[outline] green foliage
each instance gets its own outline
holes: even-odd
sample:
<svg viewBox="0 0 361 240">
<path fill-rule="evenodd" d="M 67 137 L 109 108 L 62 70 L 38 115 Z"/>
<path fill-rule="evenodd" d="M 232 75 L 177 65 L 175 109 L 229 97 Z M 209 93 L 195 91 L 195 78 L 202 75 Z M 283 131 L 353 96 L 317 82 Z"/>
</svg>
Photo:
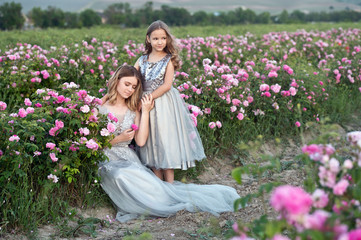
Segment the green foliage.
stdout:
<svg viewBox="0 0 361 240">
<path fill-rule="evenodd" d="M 201 222 L 198 226 L 197 230 L 194 230 L 193 232 L 189 230 L 185 230 L 185 233 L 189 234 L 188 239 L 192 239 L 196 240 L 201 239 L 207 240 L 216 239 L 228 239 L 231 235 L 232 237 L 232 222 L 227 220 L 225 224 L 221 224 L 219 220 L 215 217 L 212 217 L 208 219 Z"/>
<path fill-rule="evenodd" d="M 153 239 L 152 235 L 149 233 L 142 233 L 138 236 L 126 236 L 122 239 L 127 240 L 149 240 Z"/>
<path fill-rule="evenodd" d="M 271 176 L 275 173 L 281 172 L 281 164 L 279 158 L 281 156 L 275 156 L 265 155 L 261 154 L 261 155 L 257 157 L 255 155 L 254 163 L 245 164 L 232 170 L 232 176 L 239 184 L 243 184 L 242 177 L 247 176 L 247 178 L 251 179 L 258 182 L 259 187 L 257 192 L 248 194 L 238 199 L 234 203 L 234 208 L 236 212 L 240 207 L 244 208 L 250 203 L 252 199 L 257 198 L 261 198 L 264 215 L 267 211 L 265 196 L 267 195 L 272 191 L 274 187 L 280 185 L 279 180 L 271 181 L 269 180 Z M 240 144 L 239 147 L 242 151 L 259 151 L 264 142 L 261 136 L 259 136 L 257 141 L 253 142 L 252 141 L 247 144 Z M 266 177 L 268 180 L 266 183 L 263 183 Z"/>
<path fill-rule="evenodd" d="M 85 27 L 89 27 L 101 24 L 101 18 L 95 11 L 91 9 L 87 9 L 79 13 L 65 12 L 59 8 L 49 6 L 48 8 L 44 10 L 39 7 L 35 7 L 28 12 L 28 16 L 36 27 L 43 28 L 55 27 L 56 28 L 79 28 L 83 26 Z"/>
<path fill-rule="evenodd" d="M 4 4 L 0 6 L 0 30 L 9 30 L 20 29 L 23 27 L 25 20 L 21 13 L 22 7 L 20 3 L 10 2 L 12 3 L 5 2 Z"/>
<path fill-rule="evenodd" d="M 2 130 L 0 137 L 0 149 L 2 150 L 0 158 L 0 201 L 2 205 L 0 214 L 1 219 L 0 228 L 5 229 L 19 227 L 28 231 L 35 229 L 37 225 L 48 221 L 57 221 L 66 207 L 66 202 L 79 206 L 84 206 L 92 202 L 87 193 L 93 191 L 95 197 L 99 184 L 99 178 L 97 174 L 97 162 L 108 160 L 102 151 L 95 151 L 94 143 L 99 148 L 110 147 L 109 140 L 112 136 L 100 136 L 100 130 L 106 127 L 108 120 L 106 116 L 99 115 L 96 123 L 91 119 L 92 113 L 84 113 L 78 109 L 88 103 L 91 108 L 95 106 L 96 102 L 94 97 L 90 97 L 86 100 L 79 97 L 79 93 L 86 94 L 86 92 L 77 91 L 73 88 L 64 87 L 57 90 L 39 90 L 31 97 L 34 108 L 27 108 L 28 112 L 23 108 L 19 110 L 19 116 L 1 113 L 0 125 Z M 86 137 L 78 132 L 80 128 L 87 128 L 90 132 Z M 93 148 L 87 144 L 92 139 Z M 68 114 L 60 110 L 67 108 Z M 77 122 L 76 128 L 71 126 Z"/>
<path fill-rule="evenodd" d="M 97 237 L 97 233 L 96 231 L 98 223 L 104 225 L 104 221 L 101 220 L 97 218 L 88 217 L 90 218 L 84 218 L 81 216 L 73 216 L 77 213 L 73 212 L 69 212 L 69 218 L 64 218 L 62 222 L 58 226 L 58 231 L 56 234 L 57 237 L 68 238 L 74 238 L 84 234 L 90 237 L 95 238 Z M 74 222 L 76 219 L 76 223 L 75 227 L 74 224 L 69 224 L 70 222 Z"/>
<path fill-rule="evenodd" d="M 83 26 L 86 27 L 90 27 L 92 26 L 101 24 L 101 18 L 94 10 L 90 9 L 86 9 L 80 13 L 80 21 L 81 21 Z"/>
</svg>

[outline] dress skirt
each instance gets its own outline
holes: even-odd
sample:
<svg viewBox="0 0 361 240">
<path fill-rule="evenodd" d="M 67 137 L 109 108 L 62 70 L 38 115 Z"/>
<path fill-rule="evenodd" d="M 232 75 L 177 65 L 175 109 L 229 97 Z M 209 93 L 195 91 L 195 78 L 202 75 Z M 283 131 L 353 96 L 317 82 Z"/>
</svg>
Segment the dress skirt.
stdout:
<svg viewBox="0 0 361 240">
<path fill-rule="evenodd" d="M 158 169 L 180 169 L 185 170 L 188 168 L 195 166 L 195 160 L 199 161 L 206 157 L 204 151 L 201 139 L 184 100 L 180 97 L 179 91 L 172 87 L 170 90 L 160 97 L 155 100 L 155 106 L 150 112 L 150 123 L 149 136 L 146 143 L 139 151 L 141 160 L 146 166 Z"/>
<path fill-rule="evenodd" d="M 228 186 L 218 185 L 208 185 L 186 184 L 178 182 L 170 183 L 161 181 L 152 171 L 142 165 L 136 153 L 131 149 L 127 147 L 118 147 L 116 146 L 104 151 L 111 161 L 100 163 L 99 174 L 101 177 L 101 186 L 109 196 L 117 208 L 117 212 L 116 219 L 121 222 L 126 222 L 141 216 L 150 217 L 167 217 L 173 215 L 178 211 L 185 210 L 192 212 L 204 211 L 209 212 L 217 216 L 220 212 L 229 212 L 233 211 L 233 202 L 240 197 L 234 189 Z"/>
</svg>

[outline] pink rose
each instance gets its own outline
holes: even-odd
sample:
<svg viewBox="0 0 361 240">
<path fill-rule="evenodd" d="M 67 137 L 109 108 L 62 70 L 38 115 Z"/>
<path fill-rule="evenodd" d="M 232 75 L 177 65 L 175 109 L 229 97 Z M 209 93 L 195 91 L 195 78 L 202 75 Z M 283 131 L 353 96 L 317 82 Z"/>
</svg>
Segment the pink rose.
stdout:
<svg viewBox="0 0 361 240">
<path fill-rule="evenodd" d="M 261 84 L 259 89 L 261 90 L 259 91 L 269 91 L 269 85 L 267 84 Z"/>
<path fill-rule="evenodd" d="M 90 109 L 88 105 L 83 105 L 85 106 L 80 107 L 80 111 L 82 111 L 83 113 L 87 113 L 91 110 Z"/>
<path fill-rule="evenodd" d="M 13 142 L 14 141 L 18 142 L 20 139 L 17 135 L 12 135 L 9 139 L 9 141 Z"/>
<path fill-rule="evenodd" d="M 2 111 L 6 110 L 7 106 L 8 105 L 4 102 L 0 101 L 0 111 Z"/>
<path fill-rule="evenodd" d="M 343 179 L 339 181 L 333 188 L 333 193 L 336 195 L 343 195 L 347 189 L 348 185 L 349 187 L 349 182 L 347 180 Z"/>
<path fill-rule="evenodd" d="M 243 113 L 238 113 L 237 117 L 239 120 L 243 120 L 244 116 Z"/>
<path fill-rule="evenodd" d="M 24 108 L 20 108 L 18 114 L 21 118 L 22 118 L 26 117 L 28 113 L 26 111 Z"/>
<path fill-rule="evenodd" d="M 232 104 L 235 106 L 240 106 L 238 105 L 242 102 L 238 99 L 232 99 Z"/>
<path fill-rule="evenodd" d="M 86 143 L 86 147 L 90 148 L 88 149 L 97 150 L 99 147 L 99 145 L 92 139 L 88 140 Z"/>
<path fill-rule="evenodd" d="M 79 131 L 80 134 L 86 136 L 90 134 L 90 133 L 89 129 L 85 127 L 86 128 L 80 128 Z"/>
<path fill-rule="evenodd" d="M 278 84 L 274 84 L 276 85 L 271 85 L 271 90 L 275 93 L 279 93 L 280 89 L 281 91 L 281 86 Z"/>
<path fill-rule="evenodd" d="M 252 103 L 254 99 L 253 98 L 252 96 L 248 96 L 247 99 L 248 102 L 251 103 Z"/>
<path fill-rule="evenodd" d="M 85 90 L 80 90 L 77 92 L 76 93 L 79 97 L 80 100 L 86 97 L 87 95 L 87 91 Z"/>
<path fill-rule="evenodd" d="M 109 136 L 110 135 L 109 131 L 105 128 L 103 128 L 100 133 L 102 137 L 103 136 Z"/>
<path fill-rule="evenodd" d="M 47 79 L 50 75 L 46 70 L 42 70 L 44 71 L 41 71 L 41 75 L 42 74 L 44 79 Z"/>
<path fill-rule="evenodd" d="M 54 127 L 49 130 L 49 134 L 52 136 L 55 136 L 56 134 L 56 130 L 57 132 L 58 128 Z"/>
<path fill-rule="evenodd" d="M 216 123 L 212 122 L 210 122 L 209 125 L 210 128 L 212 129 L 216 127 Z"/>
<path fill-rule="evenodd" d="M 266 91 L 265 93 L 264 91 L 264 96 L 268 97 L 272 97 L 271 96 L 270 92 Z"/>
<path fill-rule="evenodd" d="M 91 115 L 90 117 L 89 115 L 89 121 L 92 122 L 97 122 L 98 120 L 98 119 L 95 115 Z"/>
<path fill-rule="evenodd" d="M 32 107 L 28 107 L 26 110 L 27 114 L 31 114 L 34 113 L 35 109 Z"/>
<path fill-rule="evenodd" d="M 108 123 L 107 126 L 107 130 L 111 133 L 112 133 L 116 130 L 116 126 L 112 123 Z"/>
<path fill-rule="evenodd" d="M 26 106 L 31 106 L 32 104 L 32 103 L 29 98 L 25 98 L 24 103 Z"/>
<path fill-rule="evenodd" d="M 353 162 L 350 160 L 348 159 L 344 161 L 343 166 L 344 169 L 352 169 L 353 167 Z"/>
<path fill-rule="evenodd" d="M 205 108 L 204 111 L 205 114 L 210 114 L 211 113 L 211 109 L 209 108 Z"/>
<path fill-rule="evenodd" d="M 50 142 L 46 143 L 46 148 L 48 148 L 52 150 L 55 148 L 56 144 L 52 143 L 48 143 Z"/>
<path fill-rule="evenodd" d="M 310 195 L 301 188 L 288 185 L 283 185 L 285 186 L 280 186 L 276 188 L 273 192 L 271 196 L 270 202 L 273 208 L 278 211 L 285 211 L 289 214 L 295 215 L 304 214 L 308 213 L 312 205 L 312 199 Z"/>
<path fill-rule="evenodd" d="M 57 127 L 59 129 L 64 127 L 64 123 L 63 122 L 59 120 L 55 120 L 56 129 Z"/>
<path fill-rule="evenodd" d="M 108 113 L 108 115 L 107 115 L 109 120 L 116 122 L 118 122 L 118 120 L 112 113 Z"/>
<path fill-rule="evenodd" d="M 131 127 L 134 131 L 138 130 L 139 129 L 137 125 L 136 124 L 132 124 Z"/>
<path fill-rule="evenodd" d="M 57 162 L 58 160 L 58 159 L 55 154 L 56 153 L 50 153 L 49 155 L 52 160 L 52 162 Z"/>
<path fill-rule="evenodd" d="M 328 218 L 331 214 L 323 210 L 316 210 L 313 214 L 309 215 L 306 216 L 304 220 L 304 225 L 306 229 L 312 229 L 322 231 L 324 228 L 325 230 L 325 224 Z"/>
<path fill-rule="evenodd" d="M 277 77 L 278 75 L 276 71 L 270 71 L 268 75 L 269 78 L 273 77 Z"/>
<path fill-rule="evenodd" d="M 329 200 L 328 195 L 324 190 L 320 189 L 316 189 L 312 195 L 313 202 L 313 206 L 317 208 L 323 208 L 327 206 Z"/>
<path fill-rule="evenodd" d="M 297 94 L 297 90 L 293 87 L 292 86 L 289 90 L 290 94 L 293 96 L 295 96 Z"/>
<path fill-rule="evenodd" d="M 350 231 L 348 234 L 348 240 L 357 240 L 361 239 L 361 229 L 357 229 Z"/>
<path fill-rule="evenodd" d="M 53 183 L 57 183 L 58 181 L 58 177 L 55 175 L 51 174 L 47 176 L 48 179 L 53 181 Z"/>
<path fill-rule="evenodd" d="M 281 234 L 277 234 L 271 239 L 274 240 L 290 240 L 288 237 L 280 235 Z"/>
<path fill-rule="evenodd" d="M 355 131 L 347 133 L 347 138 L 349 142 L 353 145 L 356 145 L 359 140 L 360 142 L 361 138 L 361 131 Z"/>
</svg>

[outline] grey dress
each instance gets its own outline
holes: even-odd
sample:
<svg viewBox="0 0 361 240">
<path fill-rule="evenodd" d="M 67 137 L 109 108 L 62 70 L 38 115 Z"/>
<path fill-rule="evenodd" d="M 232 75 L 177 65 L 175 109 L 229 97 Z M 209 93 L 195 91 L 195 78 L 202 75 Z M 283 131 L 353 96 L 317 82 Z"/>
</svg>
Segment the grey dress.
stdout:
<svg viewBox="0 0 361 240">
<path fill-rule="evenodd" d="M 159 169 L 181 169 L 185 170 L 190 167 L 195 167 L 195 160 L 202 160 L 205 156 L 204 149 L 198 132 L 190 116 L 190 113 L 184 101 L 181 97 L 177 89 L 173 88 L 155 100 L 155 106 L 150 113 L 150 123 L 149 136 L 145 146 L 140 148 L 140 159 L 145 165 Z M 144 94 L 151 93 L 164 83 L 164 77 L 168 62 L 170 61 L 171 55 L 167 54 L 164 58 L 157 62 L 153 63 L 148 61 L 148 55 L 144 55 L 140 57 L 139 62 L 140 71 L 144 78 L 143 87 Z"/>
<path fill-rule="evenodd" d="M 117 208 L 117 212 L 116 219 L 122 223 L 141 216 L 151 217 L 149 216 L 167 217 L 174 214 L 178 211 L 183 209 L 191 212 L 202 211 L 209 212 L 216 215 L 221 212 L 233 211 L 233 202 L 240 197 L 234 189 L 228 186 L 218 185 L 207 185 L 185 184 L 178 182 L 172 184 L 162 181 L 141 163 L 137 155 L 132 149 L 128 147 L 129 142 L 121 142 L 104 151 L 109 159 L 109 161 L 99 163 L 99 174 L 101 178 L 101 185 L 104 190 L 109 196 Z M 135 118 L 135 112 L 128 110 L 124 116 L 116 116 L 119 120 L 116 126 L 116 134 L 119 134 L 125 130 L 130 128 Z M 99 112 L 103 114 L 109 114 L 107 107 L 99 106 Z"/>
</svg>

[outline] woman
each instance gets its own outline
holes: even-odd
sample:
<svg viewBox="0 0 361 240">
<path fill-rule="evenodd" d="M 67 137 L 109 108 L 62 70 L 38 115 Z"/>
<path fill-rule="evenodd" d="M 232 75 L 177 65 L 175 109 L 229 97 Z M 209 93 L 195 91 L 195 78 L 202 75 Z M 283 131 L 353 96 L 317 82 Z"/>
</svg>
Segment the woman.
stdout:
<svg viewBox="0 0 361 240">
<path fill-rule="evenodd" d="M 110 142 L 113 148 L 104 150 L 110 161 L 101 163 L 99 169 L 99 173 L 101 177 L 101 186 L 109 196 L 114 203 L 117 209 L 116 219 L 123 222 L 142 216 L 150 216 L 167 217 L 183 209 L 193 212 L 200 211 L 206 211 L 216 215 L 221 212 L 233 211 L 233 201 L 239 198 L 236 190 L 230 187 L 219 185 L 205 185 L 185 184 L 177 182 L 173 184 L 161 180 L 150 170 L 143 166 L 135 152 L 128 146 L 133 138 L 139 146 L 145 145 L 149 132 L 149 113 L 154 105 L 151 95 L 145 95 L 141 100 L 142 104 L 141 111 L 141 115 L 137 110 L 137 104 L 141 95 L 141 86 L 142 76 L 134 67 L 125 65 L 119 68 L 113 75 L 109 81 L 108 92 L 105 99 L 107 100 L 103 105 L 99 107 L 99 113 L 106 114 L 112 113 L 119 120 L 116 124 L 115 138 Z M 131 129 L 133 123 L 140 127 L 137 130 Z"/>
</svg>

